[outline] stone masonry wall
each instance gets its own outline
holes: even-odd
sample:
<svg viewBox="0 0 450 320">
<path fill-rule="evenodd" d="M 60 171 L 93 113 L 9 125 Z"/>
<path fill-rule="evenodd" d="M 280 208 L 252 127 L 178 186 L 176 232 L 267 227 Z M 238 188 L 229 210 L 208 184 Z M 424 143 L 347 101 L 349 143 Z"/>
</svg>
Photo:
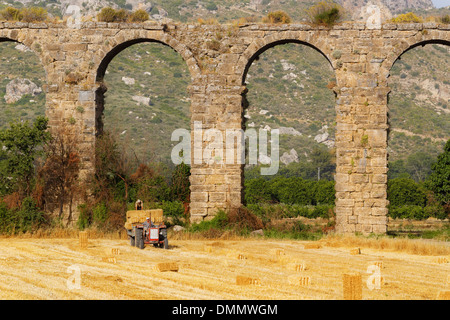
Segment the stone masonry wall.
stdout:
<svg viewBox="0 0 450 320">
<path fill-rule="evenodd" d="M 191 78 L 189 89 L 191 97 L 191 129 L 200 122 L 203 130 L 216 129 L 225 133 L 226 129 L 243 129 L 243 110 L 246 73 L 252 62 L 260 53 L 278 44 L 293 42 L 311 46 L 326 57 L 335 71 L 337 85 L 332 89 L 336 95 L 336 154 L 337 158 L 336 181 L 336 232 L 386 233 L 387 223 L 387 135 L 388 131 L 387 110 L 387 98 L 390 90 L 386 84 L 392 65 L 402 53 L 416 46 L 431 43 L 450 44 L 450 26 L 432 23 L 416 24 L 383 24 L 380 29 L 367 29 L 364 23 L 343 23 L 330 29 L 301 24 L 277 25 L 248 24 L 240 26 L 226 25 L 142 24 L 86 22 L 77 29 L 72 29 L 62 24 L 9 23 L 0 21 L 0 40 L 20 42 L 32 49 L 39 57 L 48 77 L 45 87 L 47 97 L 46 112 L 52 129 L 68 126 L 77 131 L 81 142 L 82 178 L 93 172 L 94 148 L 103 106 L 102 79 L 109 62 L 122 50 L 138 42 L 159 42 L 171 47 L 180 54 L 189 67 Z M 211 219 L 219 208 L 237 208 L 242 204 L 243 178 L 243 166 L 239 164 L 202 163 L 191 165 L 191 199 L 190 212 L 192 221 Z M 198 145 L 193 146 L 192 158 Z"/>
</svg>

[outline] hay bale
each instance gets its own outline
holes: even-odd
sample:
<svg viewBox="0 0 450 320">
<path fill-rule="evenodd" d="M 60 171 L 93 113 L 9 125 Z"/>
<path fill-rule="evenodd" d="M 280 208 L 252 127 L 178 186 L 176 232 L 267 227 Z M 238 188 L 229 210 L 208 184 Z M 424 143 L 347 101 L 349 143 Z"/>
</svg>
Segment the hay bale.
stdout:
<svg viewBox="0 0 450 320">
<path fill-rule="evenodd" d="M 290 270 L 297 272 L 301 272 L 306 270 L 307 268 L 305 263 L 299 262 L 294 262 L 290 264 Z"/>
<path fill-rule="evenodd" d="M 116 264 L 117 261 L 115 257 L 102 257 L 102 262 L 106 262 Z"/>
<path fill-rule="evenodd" d="M 292 276 L 288 278 L 288 280 L 289 284 L 297 286 L 308 286 L 311 284 L 311 280 L 309 276 Z"/>
<path fill-rule="evenodd" d="M 320 244 L 316 243 L 309 243 L 304 245 L 304 249 L 319 249 L 323 247 Z"/>
<path fill-rule="evenodd" d="M 437 298 L 437 300 L 450 300 L 450 291 L 446 290 L 444 291 L 439 291 Z"/>
<path fill-rule="evenodd" d="M 236 278 L 236 284 L 239 285 L 261 285 L 261 280 L 258 278 L 249 277 L 245 276 L 238 275 Z"/>
<path fill-rule="evenodd" d="M 360 248 L 353 248 L 355 249 L 351 249 L 350 252 L 351 255 L 357 255 L 361 254 L 361 252 Z"/>
<path fill-rule="evenodd" d="M 113 256 L 120 255 L 121 253 L 119 248 L 105 248 L 105 254 L 108 256 Z"/>
<path fill-rule="evenodd" d="M 271 255 L 278 256 L 286 255 L 285 254 L 285 253 L 283 249 L 275 248 L 276 249 L 271 249 L 270 251 Z"/>
<path fill-rule="evenodd" d="M 435 261 L 437 262 L 435 263 L 442 264 L 448 263 L 448 259 L 445 257 L 437 257 Z"/>
<path fill-rule="evenodd" d="M 383 269 L 383 261 L 373 261 L 375 262 L 371 262 L 370 265 L 372 265 L 377 266 L 380 270 Z"/>
<path fill-rule="evenodd" d="M 156 264 L 155 269 L 156 271 L 163 272 L 170 271 L 174 272 L 178 272 L 179 268 L 178 263 L 172 262 L 167 262 L 163 263 L 160 263 Z"/>
<path fill-rule="evenodd" d="M 203 249 L 204 251 L 208 253 L 212 253 L 213 251 L 213 247 L 211 246 L 205 245 Z"/>
<path fill-rule="evenodd" d="M 235 250 L 228 250 L 226 254 L 227 257 L 236 259 L 240 260 L 244 260 L 248 258 L 241 252 L 239 252 Z"/>
<path fill-rule="evenodd" d="M 344 300 L 361 300 L 362 298 L 362 277 L 360 273 L 352 273 L 348 274 L 343 274 L 343 296 Z"/>
<path fill-rule="evenodd" d="M 80 231 L 79 234 L 79 243 L 80 247 L 84 249 L 88 247 L 88 235 L 87 231 Z"/>
<path fill-rule="evenodd" d="M 367 283 L 369 287 L 369 283 L 370 284 L 374 287 L 371 288 L 379 289 L 380 289 L 379 287 L 377 288 L 377 276 L 373 277 L 369 277 Z M 384 285 L 385 281 L 383 276 L 379 276 L 379 285 Z"/>
<path fill-rule="evenodd" d="M 163 222 L 163 210 L 161 209 L 153 209 L 148 211 L 150 211 L 151 222 L 152 221 L 154 223 L 159 224 Z"/>
</svg>

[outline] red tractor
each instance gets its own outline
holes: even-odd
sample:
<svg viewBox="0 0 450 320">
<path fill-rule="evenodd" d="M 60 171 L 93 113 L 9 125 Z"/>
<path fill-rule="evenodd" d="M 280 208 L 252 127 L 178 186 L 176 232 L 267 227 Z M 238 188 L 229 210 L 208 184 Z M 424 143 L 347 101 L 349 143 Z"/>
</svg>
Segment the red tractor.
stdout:
<svg viewBox="0 0 450 320">
<path fill-rule="evenodd" d="M 168 249 L 167 227 L 164 223 L 162 217 L 162 209 L 156 209 L 154 210 L 133 210 L 127 212 L 127 221 L 125 225 L 130 241 L 131 246 L 136 246 L 136 247 L 144 250 L 145 244 L 153 244 L 154 247 L 158 247 Z M 151 220 L 146 223 L 145 224 L 146 219 Z"/>
</svg>

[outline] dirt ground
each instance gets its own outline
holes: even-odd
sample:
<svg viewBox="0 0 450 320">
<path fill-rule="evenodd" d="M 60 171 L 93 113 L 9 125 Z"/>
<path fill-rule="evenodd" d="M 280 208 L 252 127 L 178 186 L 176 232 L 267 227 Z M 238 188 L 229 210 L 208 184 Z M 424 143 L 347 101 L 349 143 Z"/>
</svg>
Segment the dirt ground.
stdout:
<svg viewBox="0 0 450 320">
<path fill-rule="evenodd" d="M 164 300 L 238 300 L 243 299 L 260 300 L 343 299 L 343 273 L 360 273 L 362 277 L 362 300 L 436 300 L 440 291 L 449 290 L 450 255 L 425 255 L 400 252 L 389 249 L 377 249 L 360 247 L 360 253 L 352 246 L 339 245 L 328 240 L 315 242 L 287 240 L 246 239 L 242 240 L 171 240 L 169 251 L 149 246 L 142 250 L 130 246 L 127 240 L 90 239 L 86 249 L 80 248 L 78 239 L 27 239 L 9 238 L 0 240 L 0 299 L 32 300 L 36 299 L 81 300 L 153 299 Z M 159 264 L 170 262 L 179 270 L 162 272 L 158 268 Z M 439 243 L 434 245 L 445 247 L 443 252 L 448 252 L 448 243 Z M 382 262 L 381 269 L 373 269 L 374 262 Z"/>
</svg>

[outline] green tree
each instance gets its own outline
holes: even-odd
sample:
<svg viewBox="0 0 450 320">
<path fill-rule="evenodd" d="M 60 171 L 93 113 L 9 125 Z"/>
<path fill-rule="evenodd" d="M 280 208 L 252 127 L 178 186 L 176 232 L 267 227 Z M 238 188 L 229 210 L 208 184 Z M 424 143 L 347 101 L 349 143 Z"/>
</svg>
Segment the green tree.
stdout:
<svg viewBox="0 0 450 320">
<path fill-rule="evenodd" d="M 397 206 L 414 205 L 424 207 L 427 199 L 426 194 L 422 189 L 418 183 L 411 179 L 407 178 L 396 178 L 388 181 L 388 198 L 391 206 Z"/>
<path fill-rule="evenodd" d="M 418 152 L 408 156 L 405 166 L 407 171 L 416 182 L 423 181 L 431 174 L 431 166 L 434 160 L 427 153 L 423 152 Z"/>
<path fill-rule="evenodd" d="M 189 180 L 190 172 L 190 167 L 183 162 L 175 167 L 174 171 L 172 175 L 172 183 L 171 187 L 172 199 L 175 200 L 180 201 L 184 203 L 189 201 L 190 191 L 190 184 Z"/>
<path fill-rule="evenodd" d="M 444 148 L 444 152 L 439 155 L 436 162 L 432 167 L 432 172 L 429 178 L 429 185 L 435 196 L 446 209 L 448 213 L 450 210 L 450 138 L 446 144 Z"/>
<path fill-rule="evenodd" d="M 22 122 L 16 121 L 10 123 L 10 128 L 0 131 L 0 145 L 2 149 L 0 157 L 0 173 L 2 177 L 0 182 L 3 184 L 0 187 L 3 194 L 7 193 L 18 192 L 22 195 L 26 196 L 30 196 L 32 191 L 32 187 L 35 177 L 35 163 L 38 157 L 43 154 L 42 146 L 49 141 L 51 134 L 47 131 L 48 125 L 48 120 L 43 117 L 38 117 L 31 125 L 28 121 Z"/>
</svg>

